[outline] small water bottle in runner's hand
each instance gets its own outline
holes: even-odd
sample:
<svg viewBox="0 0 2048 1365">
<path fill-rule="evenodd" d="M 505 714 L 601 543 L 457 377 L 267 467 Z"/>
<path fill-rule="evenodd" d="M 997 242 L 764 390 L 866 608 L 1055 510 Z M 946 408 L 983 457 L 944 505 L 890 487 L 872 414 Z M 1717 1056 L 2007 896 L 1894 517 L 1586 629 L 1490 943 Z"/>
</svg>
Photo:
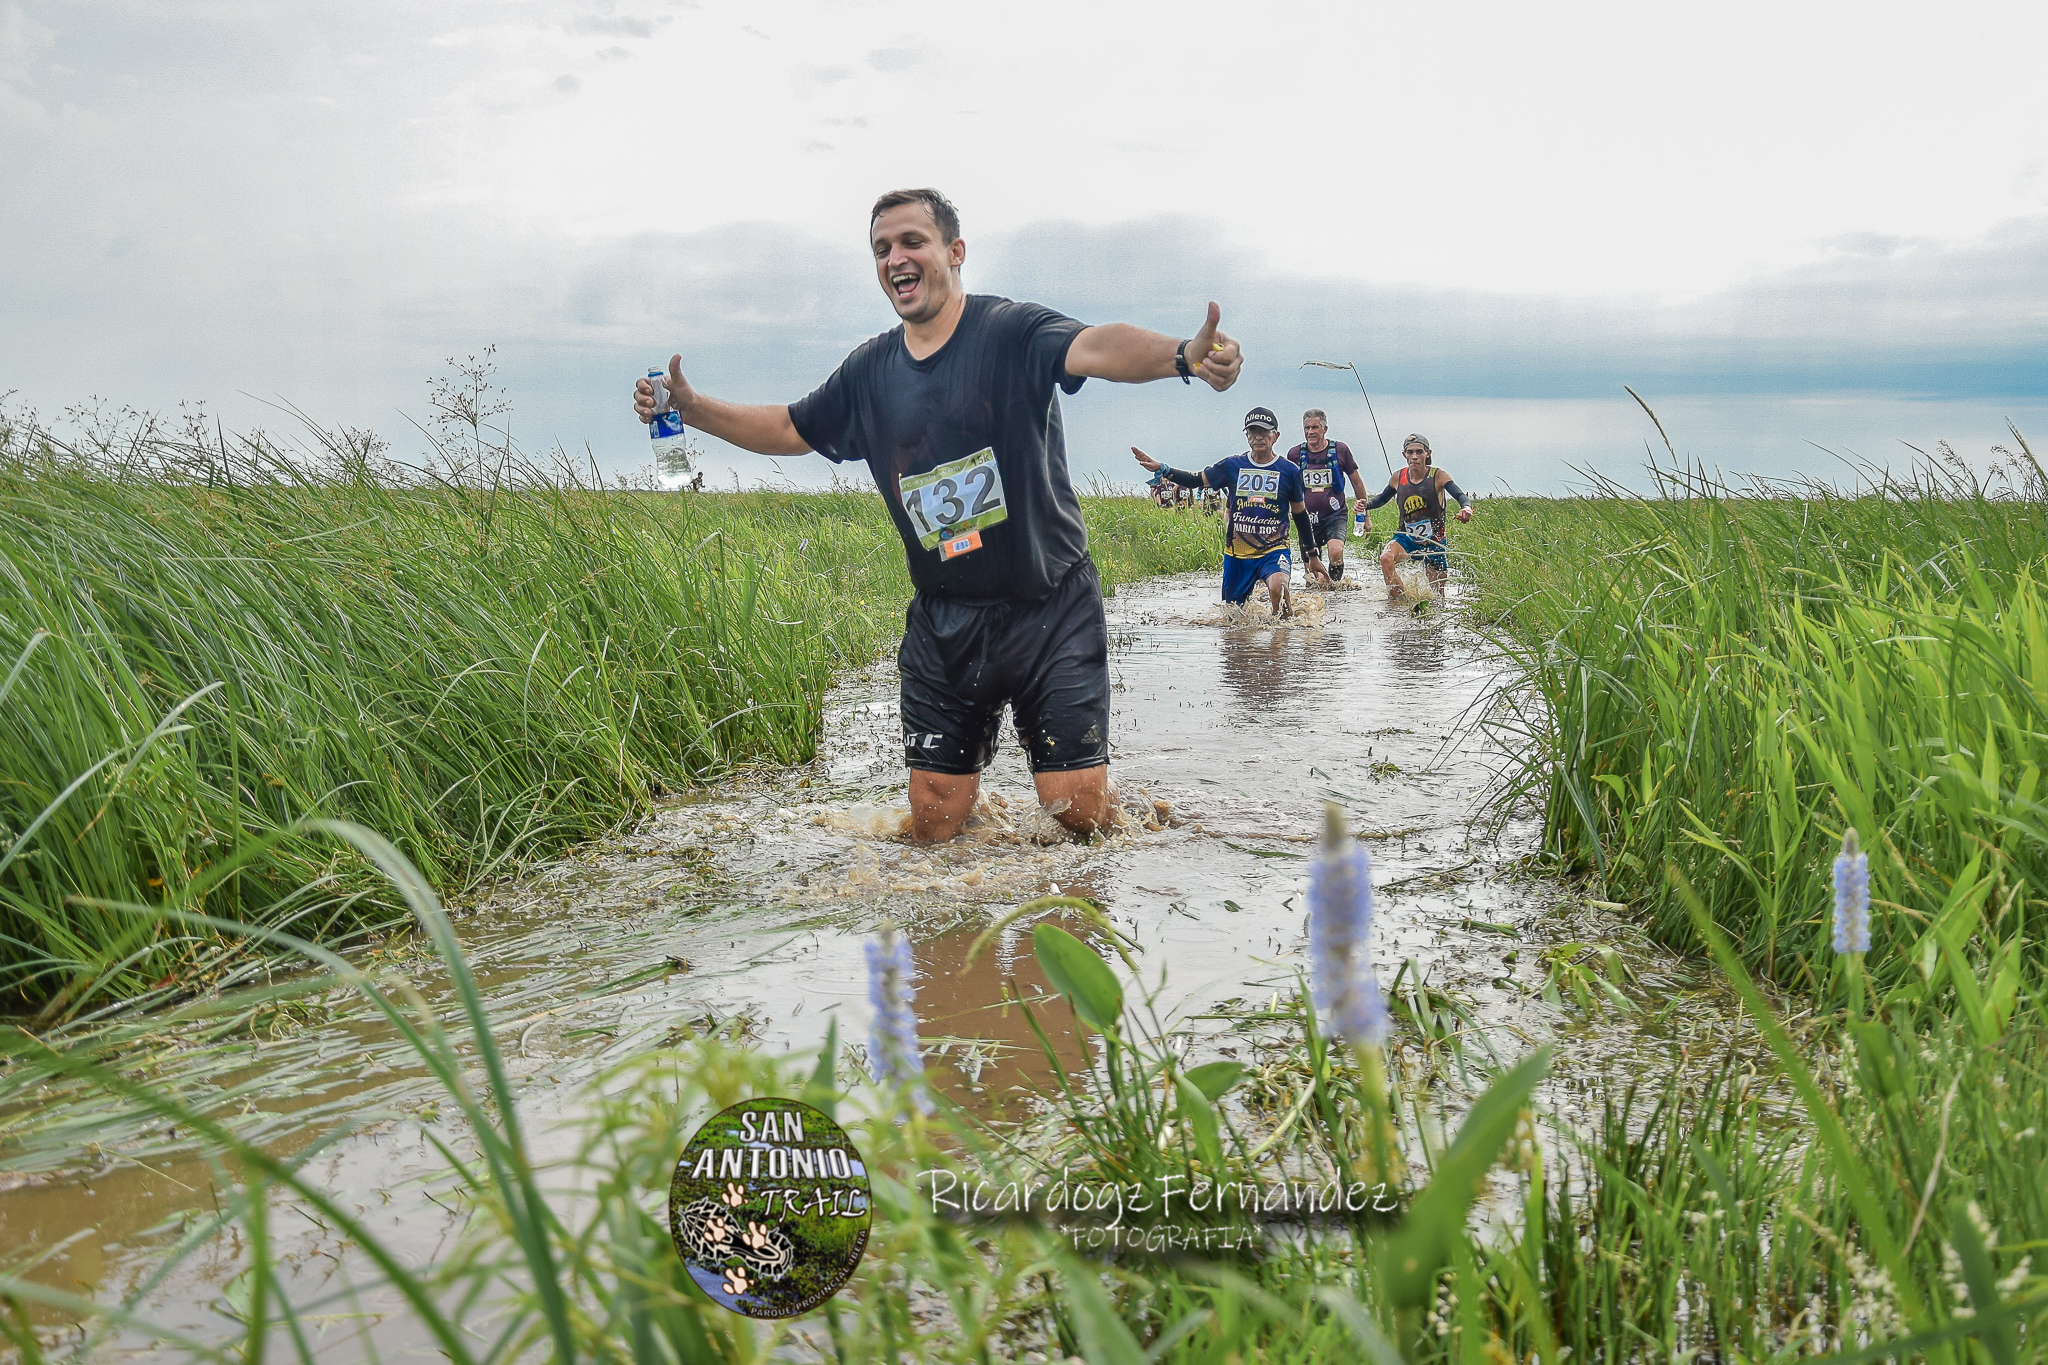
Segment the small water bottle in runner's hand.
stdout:
<svg viewBox="0 0 2048 1365">
<path fill-rule="evenodd" d="M 1368 523 L 1368 513 L 1361 504 L 1355 507 L 1353 522 L 1353 540 L 1363 540 L 1366 535 Z"/>
<path fill-rule="evenodd" d="M 665 384 L 666 372 L 660 369 L 650 369 L 647 375 L 653 386 L 656 413 L 648 425 L 655 470 L 661 475 L 679 475 L 689 472 L 686 437 L 683 424 L 672 403 Z"/>
</svg>

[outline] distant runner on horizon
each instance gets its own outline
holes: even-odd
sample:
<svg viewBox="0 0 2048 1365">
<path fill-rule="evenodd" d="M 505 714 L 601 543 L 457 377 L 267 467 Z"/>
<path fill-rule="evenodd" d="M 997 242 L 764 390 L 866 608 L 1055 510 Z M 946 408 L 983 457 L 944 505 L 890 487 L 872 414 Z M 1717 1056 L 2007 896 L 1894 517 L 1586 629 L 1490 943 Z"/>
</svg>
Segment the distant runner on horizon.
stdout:
<svg viewBox="0 0 2048 1365">
<path fill-rule="evenodd" d="M 1367 493 L 1353 456 L 1346 442 L 1328 440 L 1327 414 L 1321 409 L 1310 408 L 1303 415 L 1304 442 L 1287 452 L 1287 458 L 1301 469 L 1304 481 L 1306 510 L 1314 524 L 1317 538 L 1327 549 L 1327 576 L 1334 581 L 1343 579 L 1347 512 L 1344 487 L 1347 476 L 1357 501 L 1364 502 Z"/>
<path fill-rule="evenodd" d="M 1124 383 L 1197 376 L 1218 392 L 1232 386 L 1242 365 L 1239 344 L 1219 330 L 1220 310 L 1212 301 L 1197 332 L 1185 341 L 1122 323 L 1088 326 L 1040 305 L 964 292 L 959 274 L 967 252 L 955 207 L 934 188 L 884 193 L 871 210 L 869 238 L 877 278 L 902 324 L 857 346 L 821 386 L 793 405 L 741 405 L 695 392 L 674 355 L 666 380 L 667 394 L 685 424 L 761 455 L 821 454 L 836 463 L 865 460 L 903 541 L 914 588 L 898 658 L 913 837 L 926 843 L 956 837 L 977 803 L 980 773 L 995 753 L 1002 709 L 1007 702 L 1028 756 L 1039 800 L 1067 829 L 1084 836 L 1117 823 L 1117 791 L 1109 773 L 1107 632 L 1101 591 L 1067 464 L 1058 392 L 1075 393 L 1089 376 Z M 654 383 L 642 378 L 635 388 L 635 412 L 645 424 L 659 407 Z"/>
<path fill-rule="evenodd" d="M 1432 584 L 1441 589 L 1448 572 L 1448 544 L 1445 496 L 1457 500 L 1459 507 L 1454 519 L 1467 524 L 1473 516 L 1471 500 L 1446 471 L 1432 468 L 1432 451 L 1427 438 L 1412 432 L 1404 442 L 1404 466 L 1380 493 L 1364 504 L 1367 512 L 1398 498 L 1398 528 L 1383 550 L 1380 561 L 1390 600 L 1403 594 L 1395 569 L 1402 560 L 1413 557 L 1422 559 Z"/>
</svg>

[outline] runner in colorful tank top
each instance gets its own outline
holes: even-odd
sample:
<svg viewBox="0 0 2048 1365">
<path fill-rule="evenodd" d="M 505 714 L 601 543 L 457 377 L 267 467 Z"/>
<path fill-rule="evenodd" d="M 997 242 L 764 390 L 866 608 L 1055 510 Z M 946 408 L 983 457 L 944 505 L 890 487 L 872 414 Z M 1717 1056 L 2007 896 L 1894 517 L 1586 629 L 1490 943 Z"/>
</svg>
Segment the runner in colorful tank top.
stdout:
<svg viewBox="0 0 2048 1365">
<path fill-rule="evenodd" d="M 1383 491 L 1364 504 L 1368 511 L 1396 499 L 1399 526 L 1381 554 L 1381 564 L 1390 600 L 1402 594 L 1395 567 L 1404 559 L 1415 557 L 1423 561 L 1432 584 L 1440 588 L 1448 574 L 1446 496 L 1460 504 L 1454 520 L 1466 524 L 1472 517 L 1471 499 L 1446 472 L 1432 467 L 1430 443 L 1420 434 L 1410 434 L 1404 443 L 1404 466 Z"/>
<path fill-rule="evenodd" d="M 1142 466 L 1183 487 L 1221 489 L 1227 497 L 1222 596 L 1227 603 L 1243 604 L 1261 582 L 1266 586 L 1274 615 L 1291 615 L 1289 584 L 1291 565 L 1287 544 L 1287 521 L 1291 514 L 1302 548 L 1306 572 L 1312 578 L 1323 577 L 1319 545 L 1305 507 L 1301 470 L 1276 452 L 1278 419 L 1268 407 L 1254 407 L 1244 419 L 1249 452 L 1228 457 L 1200 471 L 1175 470 L 1133 446 L 1133 455 Z"/>
<path fill-rule="evenodd" d="M 1352 452 L 1344 442 L 1327 439 L 1327 416 L 1323 410 L 1312 408 L 1303 413 L 1304 442 L 1288 452 L 1286 457 L 1303 471 L 1306 509 L 1327 554 L 1327 574 L 1332 581 L 1343 577 L 1347 515 L 1345 485 L 1347 477 L 1356 498 L 1363 503 L 1367 493 Z"/>
</svg>

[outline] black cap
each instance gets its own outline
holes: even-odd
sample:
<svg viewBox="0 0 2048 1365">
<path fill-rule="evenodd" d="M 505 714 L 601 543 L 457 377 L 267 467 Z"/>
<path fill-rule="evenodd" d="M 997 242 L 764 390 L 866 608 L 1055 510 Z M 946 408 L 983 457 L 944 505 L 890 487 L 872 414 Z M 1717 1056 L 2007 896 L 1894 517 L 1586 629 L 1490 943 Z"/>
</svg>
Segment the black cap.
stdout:
<svg viewBox="0 0 2048 1365">
<path fill-rule="evenodd" d="M 1280 430 L 1277 416 L 1270 408 L 1259 406 L 1251 409 L 1246 415 L 1244 422 L 1245 429 L 1262 428 L 1276 433 Z"/>
</svg>

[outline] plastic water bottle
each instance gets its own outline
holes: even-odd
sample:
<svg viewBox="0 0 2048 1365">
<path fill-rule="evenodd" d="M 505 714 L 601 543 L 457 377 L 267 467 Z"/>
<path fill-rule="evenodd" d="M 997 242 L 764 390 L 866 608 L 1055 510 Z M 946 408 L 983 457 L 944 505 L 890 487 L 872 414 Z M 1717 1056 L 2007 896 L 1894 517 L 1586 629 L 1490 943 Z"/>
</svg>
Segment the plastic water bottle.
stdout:
<svg viewBox="0 0 2048 1365">
<path fill-rule="evenodd" d="M 690 472 L 684 426 L 669 397 L 665 383 L 666 371 L 651 368 L 647 375 L 653 384 L 656 412 L 648 427 L 654 466 L 659 475 L 680 475 Z"/>
<path fill-rule="evenodd" d="M 1353 526 L 1353 539 L 1360 541 L 1365 540 L 1368 523 L 1368 513 L 1361 505 L 1354 509 Z"/>
</svg>

